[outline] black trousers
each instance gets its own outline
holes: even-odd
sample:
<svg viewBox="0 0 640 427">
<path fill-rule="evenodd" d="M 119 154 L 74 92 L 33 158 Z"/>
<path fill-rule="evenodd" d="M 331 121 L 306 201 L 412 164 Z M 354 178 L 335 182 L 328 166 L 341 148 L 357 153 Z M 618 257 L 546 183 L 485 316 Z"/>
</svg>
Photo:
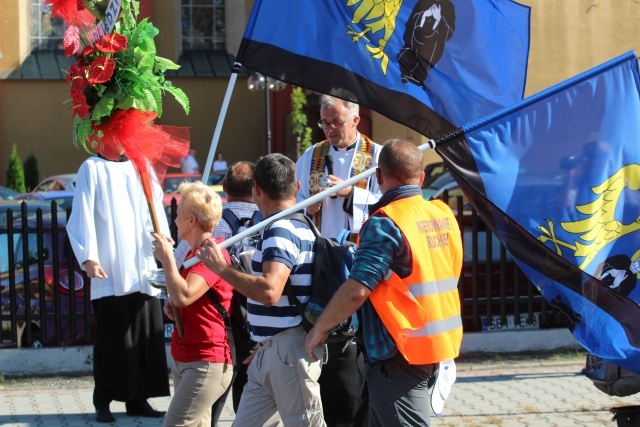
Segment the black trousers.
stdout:
<svg viewBox="0 0 640 427">
<path fill-rule="evenodd" d="M 327 364 L 323 365 L 319 380 L 324 419 L 328 427 L 363 427 L 367 425 L 368 411 L 368 398 L 367 387 L 365 379 L 363 355 L 354 341 L 347 344 L 346 342 L 328 343 L 329 360 Z"/>
<path fill-rule="evenodd" d="M 108 406 L 111 401 L 135 402 L 149 398 L 170 395 L 166 357 L 161 300 L 139 292 L 122 296 L 104 297 L 93 301 L 96 320 L 96 332 L 94 350 L 93 372 L 95 385 L 93 399 L 95 408 Z"/>
</svg>

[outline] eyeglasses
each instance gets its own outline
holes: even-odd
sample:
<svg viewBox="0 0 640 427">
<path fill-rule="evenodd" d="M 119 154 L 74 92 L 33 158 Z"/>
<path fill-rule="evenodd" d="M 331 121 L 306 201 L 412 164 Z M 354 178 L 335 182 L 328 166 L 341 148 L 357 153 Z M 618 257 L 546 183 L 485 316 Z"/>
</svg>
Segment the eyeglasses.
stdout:
<svg viewBox="0 0 640 427">
<path fill-rule="evenodd" d="M 338 120 L 335 120 L 331 122 L 330 122 L 323 120 L 319 120 L 317 124 L 318 124 L 318 127 L 322 129 L 327 128 L 333 128 L 337 129 L 342 128 L 345 123 L 352 119 L 356 117 L 357 116 L 352 116 L 342 121 Z"/>
</svg>

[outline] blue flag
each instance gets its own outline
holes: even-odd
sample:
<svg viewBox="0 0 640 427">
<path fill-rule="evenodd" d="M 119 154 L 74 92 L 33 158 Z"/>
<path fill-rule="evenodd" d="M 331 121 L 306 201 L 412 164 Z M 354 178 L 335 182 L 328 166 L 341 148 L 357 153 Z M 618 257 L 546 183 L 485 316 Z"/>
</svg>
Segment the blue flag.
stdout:
<svg viewBox="0 0 640 427">
<path fill-rule="evenodd" d="M 640 81 L 636 55 L 631 52 L 624 55 L 462 129 L 458 136 L 438 142 L 437 149 L 482 217 L 510 251 L 520 266 L 567 325 L 577 340 L 590 352 L 614 364 L 640 372 L 640 210 Z"/>
<path fill-rule="evenodd" d="M 289 83 L 355 101 L 376 111 L 425 135 L 435 137 L 521 100 L 524 92 L 529 45 L 529 8 L 507 0 L 256 0 L 237 57 L 237 62 L 248 68 Z"/>
</svg>

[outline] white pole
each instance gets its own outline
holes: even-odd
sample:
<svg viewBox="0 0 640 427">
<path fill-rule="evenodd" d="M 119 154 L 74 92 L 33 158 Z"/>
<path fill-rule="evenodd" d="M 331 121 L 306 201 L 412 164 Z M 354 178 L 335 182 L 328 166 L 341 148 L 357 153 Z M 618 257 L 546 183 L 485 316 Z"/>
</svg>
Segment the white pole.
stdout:
<svg viewBox="0 0 640 427">
<path fill-rule="evenodd" d="M 206 184 L 209 177 L 220 136 L 223 123 L 225 119 L 233 89 L 236 81 L 241 64 L 235 63 L 224 99 L 214 133 L 202 177 L 202 182 Z"/>
<path fill-rule="evenodd" d="M 375 173 L 375 168 L 371 168 L 332 187 L 326 189 L 321 192 L 302 201 L 291 207 L 284 210 L 241 232 L 227 239 L 219 244 L 219 248 L 226 248 L 247 237 L 254 235 L 272 222 L 280 218 L 299 211 L 303 208 L 308 206 L 333 194 L 370 176 Z M 435 144 L 434 140 L 430 140 L 418 147 L 422 151 L 435 148 Z M 198 257 L 194 257 L 184 262 L 184 267 L 187 268 L 195 264 L 200 261 Z"/>
</svg>

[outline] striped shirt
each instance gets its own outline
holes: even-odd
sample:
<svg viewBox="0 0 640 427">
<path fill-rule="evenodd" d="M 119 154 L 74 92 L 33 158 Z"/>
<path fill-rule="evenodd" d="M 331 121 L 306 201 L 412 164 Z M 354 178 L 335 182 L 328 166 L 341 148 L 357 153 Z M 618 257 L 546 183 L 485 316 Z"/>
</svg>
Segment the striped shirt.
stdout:
<svg viewBox="0 0 640 427">
<path fill-rule="evenodd" d="M 314 234 L 307 224 L 294 220 L 283 219 L 275 221 L 263 235 L 258 244 L 252 260 L 252 268 L 255 275 L 262 275 L 262 263 L 268 261 L 281 262 L 291 269 L 290 278 L 294 294 L 301 303 L 306 303 L 310 296 L 312 274 Z M 271 307 L 267 307 L 260 303 L 251 299 L 247 299 L 248 320 L 250 324 L 253 340 L 260 342 L 287 329 L 300 325 L 302 320 L 296 306 L 289 303 L 287 294 L 284 290 L 277 303 Z"/>
</svg>

